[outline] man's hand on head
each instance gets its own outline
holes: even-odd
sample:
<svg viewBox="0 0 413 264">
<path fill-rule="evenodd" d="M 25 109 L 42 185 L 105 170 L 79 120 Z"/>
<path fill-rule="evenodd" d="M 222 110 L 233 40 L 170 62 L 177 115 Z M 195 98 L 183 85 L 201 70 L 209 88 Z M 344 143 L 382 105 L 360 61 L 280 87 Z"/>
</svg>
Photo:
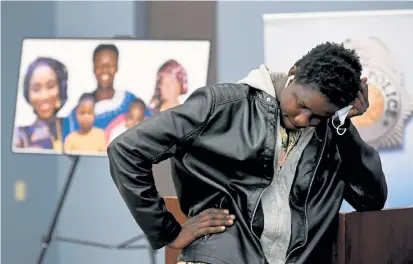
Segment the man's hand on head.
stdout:
<svg viewBox="0 0 413 264">
<path fill-rule="evenodd" d="M 367 81 L 368 81 L 367 77 L 365 77 L 361 79 L 361 88 L 357 95 L 357 97 L 353 103 L 353 107 L 350 111 L 348 115 L 348 118 L 350 118 L 363 115 L 365 113 L 369 106 L 368 97 L 368 86 Z"/>
</svg>

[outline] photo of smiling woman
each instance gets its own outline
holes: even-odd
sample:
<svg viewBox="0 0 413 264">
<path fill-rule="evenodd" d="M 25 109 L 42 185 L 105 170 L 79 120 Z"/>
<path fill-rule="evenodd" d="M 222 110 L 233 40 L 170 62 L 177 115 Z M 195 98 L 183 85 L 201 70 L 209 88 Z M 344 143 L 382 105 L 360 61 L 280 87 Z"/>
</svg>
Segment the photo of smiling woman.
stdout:
<svg viewBox="0 0 413 264">
<path fill-rule="evenodd" d="M 53 150 L 58 152 L 62 152 L 62 126 L 61 119 L 57 118 L 56 114 L 63 106 L 67 100 L 67 87 L 68 73 L 65 65 L 59 61 L 52 58 L 44 57 L 39 57 L 30 64 L 25 74 L 23 82 L 23 94 L 25 99 L 31 106 L 36 117 L 35 121 L 30 125 L 17 127 L 14 136 L 14 148 L 46 149 Z"/>
</svg>

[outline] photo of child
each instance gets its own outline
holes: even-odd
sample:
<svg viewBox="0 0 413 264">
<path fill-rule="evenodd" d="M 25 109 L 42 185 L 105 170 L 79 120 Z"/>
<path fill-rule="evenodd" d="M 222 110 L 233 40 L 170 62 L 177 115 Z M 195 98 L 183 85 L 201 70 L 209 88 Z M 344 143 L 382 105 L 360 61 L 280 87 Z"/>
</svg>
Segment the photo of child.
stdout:
<svg viewBox="0 0 413 264">
<path fill-rule="evenodd" d="M 79 103 L 76 109 L 76 119 L 79 124 L 80 128 L 76 131 L 70 133 L 66 138 L 64 142 L 64 152 L 106 152 L 106 146 L 105 135 L 104 130 L 92 126 L 95 119 L 95 114 L 94 109 L 95 105 L 95 101 L 93 97 L 89 95 L 85 94 L 79 99 Z"/>
<path fill-rule="evenodd" d="M 145 112 L 147 108 L 145 103 L 141 98 L 137 98 L 130 103 L 128 108 L 128 112 L 119 116 L 111 122 L 105 130 L 106 139 L 108 144 L 115 138 L 121 134 L 128 129 L 135 125 L 136 125 L 145 119 Z"/>
</svg>

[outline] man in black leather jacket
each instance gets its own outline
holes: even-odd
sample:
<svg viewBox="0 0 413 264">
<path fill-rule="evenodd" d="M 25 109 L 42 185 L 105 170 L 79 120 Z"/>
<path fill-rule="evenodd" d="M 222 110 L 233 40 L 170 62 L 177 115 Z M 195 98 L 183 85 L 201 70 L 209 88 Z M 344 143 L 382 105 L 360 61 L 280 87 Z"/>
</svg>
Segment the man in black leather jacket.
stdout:
<svg viewBox="0 0 413 264">
<path fill-rule="evenodd" d="M 329 263 L 331 244 L 336 232 L 335 220 L 344 198 L 358 211 L 379 210 L 384 207 L 387 196 L 387 187 L 378 153 L 361 139 L 350 118 L 364 113 L 368 107 L 367 78 L 361 78 L 362 67 L 356 52 L 334 43 L 324 43 L 316 47 L 298 61 L 287 74 L 272 73 L 264 65 L 237 83 L 226 83 L 199 88 L 181 105 L 158 114 L 128 130 L 113 141 L 108 148 L 111 175 L 131 213 L 155 250 L 167 246 L 182 249 L 179 261 L 219 264 Z M 173 179 L 182 211 L 190 218 L 182 227 L 167 210 L 155 187 L 151 166 L 171 157 Z M 333 115 L 340 109 L 344 109 L 339 116 Z"/>
</svg>

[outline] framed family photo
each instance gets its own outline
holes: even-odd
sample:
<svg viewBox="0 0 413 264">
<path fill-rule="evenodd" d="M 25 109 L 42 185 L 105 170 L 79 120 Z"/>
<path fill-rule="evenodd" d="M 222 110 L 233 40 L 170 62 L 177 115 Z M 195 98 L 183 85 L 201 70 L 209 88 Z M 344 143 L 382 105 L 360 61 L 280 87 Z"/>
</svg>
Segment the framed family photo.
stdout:
<svg viewBox="0 0 413 264">
<path fill-rule="evenodd" d="M 105 156 L 107 145 L 117 136 L 129 128 L 160 112 L 182 104 L 195 89 L 206 85 L 210 50 L 210 41 L 135 40 L 97 39 L 27 39 L 23 41 L 20 66 L 13 138 L 13 151 L 21 153 L 62 154 Z"/>
</svg>

